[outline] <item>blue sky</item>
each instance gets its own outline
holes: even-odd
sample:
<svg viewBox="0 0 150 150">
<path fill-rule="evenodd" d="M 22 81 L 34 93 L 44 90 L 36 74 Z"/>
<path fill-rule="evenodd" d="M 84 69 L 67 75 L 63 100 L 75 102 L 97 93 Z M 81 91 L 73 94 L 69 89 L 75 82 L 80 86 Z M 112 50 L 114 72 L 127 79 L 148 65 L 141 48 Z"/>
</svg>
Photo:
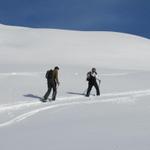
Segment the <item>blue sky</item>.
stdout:
<svg viewBox="0 0 150 150">
<path fill-rule="evenodd" d="M 49 28 L 70 29 L 78 30 L 111 31 L 122 32 L 134 34 L 150 38 L 150 0 L 0 0 L 0 23 L 4 24 L 22 26 L 32 27 L 39 28 Z"/>
</svg>

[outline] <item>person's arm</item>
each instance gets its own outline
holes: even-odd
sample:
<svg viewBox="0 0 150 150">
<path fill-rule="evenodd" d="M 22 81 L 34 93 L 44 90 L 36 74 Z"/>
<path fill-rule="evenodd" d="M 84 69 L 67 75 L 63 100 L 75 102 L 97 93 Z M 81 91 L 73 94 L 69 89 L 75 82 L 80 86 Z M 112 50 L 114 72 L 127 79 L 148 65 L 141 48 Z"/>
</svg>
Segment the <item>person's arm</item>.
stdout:
<svg viewBox="0 0 150 150">
<path fill-rule="evenodd" d="M 97 73 L 96 75 L 96 80 L 100 81 L 98 82 L 100 83 L 101 82 L 100 77 Z"/>
<path fill-rule="evenodd" d="M 60 83 L 58 77 L 58 71 L 56 71 L 56 74 L 55 79 L 57 84 L 59 85 Z"/>
</svg>

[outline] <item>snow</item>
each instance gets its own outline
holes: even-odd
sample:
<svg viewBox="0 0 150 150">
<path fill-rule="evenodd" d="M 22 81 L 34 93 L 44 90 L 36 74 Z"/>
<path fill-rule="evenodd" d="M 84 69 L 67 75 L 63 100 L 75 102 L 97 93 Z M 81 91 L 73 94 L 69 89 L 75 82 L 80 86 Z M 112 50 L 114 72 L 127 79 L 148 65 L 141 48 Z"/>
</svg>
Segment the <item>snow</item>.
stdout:
<svg viewBox="0 0 150 150">
<path fill-rule="evenodd" d="M 46 29 L 37 29 L 0 25 L 0 92 L 0 138 L 1 144 L 0 149 L 5 150 L 11 149 L 18 150 L 34 150 L 48 149 L 57 150 L 61 149 L 64 150 L 92 150 L 90 149 L 99 150 L 149 150 L 150 144 L 149 145 L 150 133 L 149 127 L 150 125 L 150 100 L 149 102 L 150 94 L 150 50 L 149 52 L 150 43 L 149 39 L 123 33 L 107 32 L 88 32 Z M 60 85 L 58 89 L 58 95 L 56 101 L 44 103 L 40 101 L 47 89 L 45 74 L 47 70 L 54 67 L 56 65 L 60 66 Z M 102 81 L 100 86 L 101 92 L 101 97 L 94 96 L 84 97 L 83 94 L 87 89 L 86 74 L 93 66 L 96 67 Z M 93 89 L 91 94 L 95 94 L 95 89 Z"/>
<path fill-rule="evenodd" d="M 120 69 L 149 69 L 149 58 L 150 54 L 149 47 L 150 43 L 149 39 L 147 39 L 127 34 L 111 32 L 82 32 L 59 30 L 41 29 L 19 28 L 4 26 L 0 25 L 0 37 L 1 41 L 0 46 L 1 50 L 0 53 L 1 57 L 0 62 L 2 64 L 24 64 L 24 62 L 31 64 L 64 64 L 89 66 L 89 64 L 101 67 L 108 67 Z"/>
</svg>

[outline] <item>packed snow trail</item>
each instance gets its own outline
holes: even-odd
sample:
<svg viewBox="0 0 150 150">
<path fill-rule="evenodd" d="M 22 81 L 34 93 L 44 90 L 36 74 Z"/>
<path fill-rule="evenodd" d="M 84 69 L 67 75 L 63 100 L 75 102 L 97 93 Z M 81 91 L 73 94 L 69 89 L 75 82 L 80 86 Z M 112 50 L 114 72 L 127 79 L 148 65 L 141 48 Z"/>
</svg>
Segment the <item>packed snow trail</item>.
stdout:
<svg viewBox="0 0 150 150">
<path fill-rule="evenodd" d="M 125 92 L 113 93 L 109 93 L 103 94 L 99 97 L 94 97 L 100 99 L 105 97 L 104 102 L 107 101 L 107 97 L 126 97 L 124 96 L 133 97 L 131 98 L 135 97 L 135 98 L 137 97 L 146 96 L 150 95 L 150 89 L 145 90 L 131 91 Z M 45 104 L 39 101 L 35 102 L 19 102 L 12 104 L 8 104 L 0 105 L 0 113 L 5 111 L 9 111 L 22 109 L 30 107 L 38 106 L 42 104 L 44 105 Z M 81 95 L 77 95 L 75 96 L 65 97 L 61 97 L 57 98 L 56 103 L 61 103 L 61 102 L 63 103 L 67 101 L 81 99 L 85 99 L 85 96 Z"/>
<path fill-rule="evenodd" d="M 19 111 L 19 115 L 18 113 L 16 116 L 9 120 L 4 122 L 1 121 L 0 126 L 1 127 L 7 126 L 21 121 L 30 117 L 40 112 L 57 108 L 63 107 L 67 107 L 73 105 L 90 104 L 103 103 L 107 102 L 124 103 L 128 103 L 135 102 L 136 98 L 142 97 L 145 96 L 150 96 L 150 89 L 146 89 L 148 90 L 131 91 L 127 92 L 113 93 L 108 93 L 104 94 L 99 97 L 95 97 L 93 96 L 89 98 L 84 98 L 86 97 L 79 95 L 81 96 L 64 97 L 58 98 L 57 101 L 56 101 L 52 103 L 43 103 L 39 101 L 37 102 L 29 102 L 17 104 L 13 104 L 1 105 L 0 108 L 0 113 L 6 113 L 11 112 L 12 114 L 12 110 L 14 112 Z M 27 112 L 22 113 L 22 112 L 20 111 L 24 109 L 26 109 Z M 28 111 L 29 107 L 33 110 Z M 37 107 L 38 105 L 38 109 Z"/>
</svg>

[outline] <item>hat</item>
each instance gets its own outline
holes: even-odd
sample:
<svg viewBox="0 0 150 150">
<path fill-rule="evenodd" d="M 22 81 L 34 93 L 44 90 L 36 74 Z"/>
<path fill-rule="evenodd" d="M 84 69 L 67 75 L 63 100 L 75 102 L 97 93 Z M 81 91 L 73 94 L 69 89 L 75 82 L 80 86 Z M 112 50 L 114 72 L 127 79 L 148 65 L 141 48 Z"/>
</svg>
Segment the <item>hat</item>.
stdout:
<svg viewBox="0 0 150 150">
<path fill-rule="evenodd" d="M 92 68 L 92 72 L 95 72 L 96 70 L 96 68 Z"/>
<path fill-rule="evenodd" d="M 53 69 L 58 69 L 59 71 L 59 67 L 57 66 Z"/>
</svg>

